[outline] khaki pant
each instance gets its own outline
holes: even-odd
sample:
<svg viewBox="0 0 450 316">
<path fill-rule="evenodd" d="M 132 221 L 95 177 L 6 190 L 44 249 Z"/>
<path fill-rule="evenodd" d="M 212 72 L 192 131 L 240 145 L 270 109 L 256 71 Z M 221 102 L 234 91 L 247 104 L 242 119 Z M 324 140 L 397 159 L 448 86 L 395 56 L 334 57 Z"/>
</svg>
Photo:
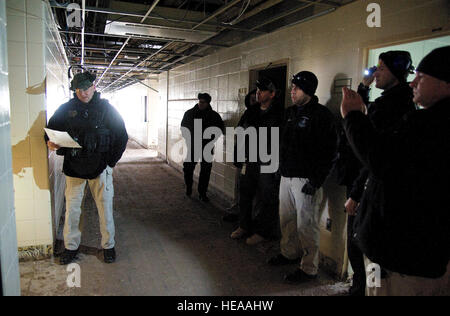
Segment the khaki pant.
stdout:
<svg viewBox="0 0 450 316">
<path fill-rule="evenodd" d="M 395 272 L 385 270 L 387 275 L 386 278 L 380 280 L 379 287 L 374 286 L 376 282 L 371 282 L 368 279 L 366 293 L 369 296 L 450 296 L 450 262 L 447 268 L 447 272 L 442 278 L 434 279 L 412 276 L 405 275 Z M 365 256 L 366 270 L 370 271 L 370 267 L 367 266 L 373 263 Z M 368 273 L 367 277 L 372 279 L 372 275 Z"/>
<path fill-rule="evenodd" d="M 90 180 L 66 176 L 66 188 L 65 192 L 66 204 L 66 210 L 64 230 L 64 236 L 65 248 L 71 250 L 77 250 L 80 244 L 81 238 L 81 233 L 79 229 L 81 210 L 81 206 L 84 196 L 86 183 L 88 183 L 97 207 L 99 217 L 100 227 L 102 238 L 101 244 L 103 249 L 109 249 L 115 247 L 114 235 L 115 237 L 115 231 L 113 215 L 113 198 L 114 194 L 112 168 L 108 167 L 97 178 Z"/>
<path fill-rule="evenodd" d="M 289 259 L 295 259 L 302 256 L 300 267 L 307 274 L 314 275 L 318 273 L 319 257 L 320 228 L 319 224 L 320 220 L 320 204 L 323 197 L 323 193 L 322 189 L 318 189 L 314 196 L 307 195 L 301 192 L 307 180 L 300 178 L 288 178 L 282 177 L 280 187 L 280 222 L 282 238 L 280 244 L 281 254 Z"/>
</svg>

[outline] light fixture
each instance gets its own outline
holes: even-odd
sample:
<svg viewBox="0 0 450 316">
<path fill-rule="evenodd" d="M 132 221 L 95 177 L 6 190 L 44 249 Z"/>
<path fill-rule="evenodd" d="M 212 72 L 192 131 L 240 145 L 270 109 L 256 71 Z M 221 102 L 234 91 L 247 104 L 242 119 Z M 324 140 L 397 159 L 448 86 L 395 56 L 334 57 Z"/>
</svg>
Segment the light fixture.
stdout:
<svg viewBox="0 0 450 316">
<path fill-rule="evenodd" d="M 130 36 L 153 39 L 170 40 L 182 41 L 194 43 L 201 43 L 206 40 L 217 34 L 216 32 L 203 31 L 170 27 L 159 26 L 126 22 L 114 21 L 107 21 L 106 24 L 104 33 L 112 35 Z"/>
</svg>

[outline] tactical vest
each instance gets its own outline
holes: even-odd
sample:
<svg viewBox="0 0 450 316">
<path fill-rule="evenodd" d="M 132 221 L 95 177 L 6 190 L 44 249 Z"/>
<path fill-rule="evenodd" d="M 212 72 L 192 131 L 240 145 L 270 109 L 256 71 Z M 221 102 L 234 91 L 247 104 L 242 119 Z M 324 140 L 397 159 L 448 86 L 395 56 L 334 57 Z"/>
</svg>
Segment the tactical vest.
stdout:
<svg viewBox="0 0 450 316">
<path fill-rule="evenodd" d="M 64 153 L 65 159 L 69 161 L 71 169 L 80 175 L 84 175 L 91 174 L 99 169 L 100 165 L 105 162 L 105 155 L 109 152 L 111 144 L 111 135 L 110 130 L 106 127 L 105 120 L 107 116 L 108 108 L 107 103 L 100 101 L 86 107 L 78 105 L 76 100 L 73 101 L 65 114 L 65 122 L 66 130 L 73 139 L 79 143 L 82 148 L 75 148 L 67 149 Z"/>
</svg>

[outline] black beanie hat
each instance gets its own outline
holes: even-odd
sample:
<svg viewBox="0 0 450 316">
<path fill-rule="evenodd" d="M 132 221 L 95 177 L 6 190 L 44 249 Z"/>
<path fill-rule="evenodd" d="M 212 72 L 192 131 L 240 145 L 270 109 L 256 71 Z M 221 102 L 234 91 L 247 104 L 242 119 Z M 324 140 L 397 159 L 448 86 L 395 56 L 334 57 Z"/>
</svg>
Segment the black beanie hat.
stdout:
<svg viewBox="0 0 450 316">
<path fill-rule="evenodd" d="M 302 71 L 293 76 L 292 81 L 292 83 L 296 85 L 299 88 L 303 90 L 303 92 L 310 96 L 314 96 L 315 93 L 318 86 L 318 80 L 316 76 L 311 72 L 307 71 Z"/>
<path fill-rule="evenodd" d="M 382 60 L 389 69 L 394 76 L 401 82 L 406 82 L 409 74 L 413 74 L 414 68 L 412 65 L 412 61 L 410 53 L 406 51 L 389 51 L 384 53 L 380 54 L 379 59 Z"/>
<path fill-rule="evenodd" d="M 443 81 L 450 83 L 450 46 L 445 46 L 434 50 L 426 56 L 422 60 L 416 70 L 436 78 Z"/>
<path fill-rule="evenodd" d="M 212 98 L 211 97 L 208 93 L 199 93 L 198 96 L 198 100 L 205 100 L 208 104 L 210 103 Z"/>
</svg>

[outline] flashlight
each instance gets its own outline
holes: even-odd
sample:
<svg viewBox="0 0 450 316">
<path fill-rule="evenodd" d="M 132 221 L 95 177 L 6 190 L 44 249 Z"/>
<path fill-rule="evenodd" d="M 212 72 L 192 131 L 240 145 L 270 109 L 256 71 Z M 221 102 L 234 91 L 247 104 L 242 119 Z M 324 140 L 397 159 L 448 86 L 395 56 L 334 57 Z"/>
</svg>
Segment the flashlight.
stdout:
<svg viewBox="0 0 450 316">
<path fill-rule="evenodd" d="M 364 75 L 367 76 L 372 76 L 375 72 L 377 70 L 377 66 L 374 66 L 370 68 L 365 70 Z"/>
</svg>

